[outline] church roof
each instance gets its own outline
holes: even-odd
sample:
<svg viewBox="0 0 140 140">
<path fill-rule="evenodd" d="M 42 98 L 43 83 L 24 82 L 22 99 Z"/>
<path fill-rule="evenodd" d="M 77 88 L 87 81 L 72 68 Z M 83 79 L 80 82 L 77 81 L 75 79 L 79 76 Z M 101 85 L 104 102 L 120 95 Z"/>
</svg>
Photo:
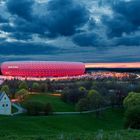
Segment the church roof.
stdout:
<svg viewBox="0 0 140 140">
<path fill-rule="evenodd" d="M 4 92 L 0 92 L 0 102 L 1 100 L 5 94 Z"/>
</svg>

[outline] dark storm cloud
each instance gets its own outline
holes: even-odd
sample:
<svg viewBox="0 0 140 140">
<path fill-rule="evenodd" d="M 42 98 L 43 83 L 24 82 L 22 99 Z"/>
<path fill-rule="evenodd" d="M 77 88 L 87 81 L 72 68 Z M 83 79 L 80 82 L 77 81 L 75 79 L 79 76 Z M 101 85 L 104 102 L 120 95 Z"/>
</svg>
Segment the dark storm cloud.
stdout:
<svg viewBox="0 0 140 140">
<path fill-rule="evenodd" d="M 8 20 L 4 18 L 0 15 L 0 23 L 7 23 L 8 21 Z"/>
<path fill-rule="evenodd" d="M 118 0 L 116 3 L 111 5 L 112 7 L 113 12 L 114 12 L 112 17 L 107 16 L 103 16 L 102 19 L 103 24 L 105 24 L 108 28 L 108 29 L 107 33 L 109 37 L 117 37 L 122 36 L 123 32 L 124 33 L 128 34 L 137 31 L 135 30 L 140 30 L 138 29 L 140 26 L 140 11 L 139 13 L 140 6 L 140 2 L 139 0 L 135 0 L 127 1 Z"/>
<path fill-rule="evenodd" d="M 137 27 L 139 27 L 140 25 L 140 11 L 139 13 L 140 7 L 140 0 L 133 0 L 126 2 L 128 1 L 121 1 L 123 0 L 120 1 L 116 4 L 112 6 L 114 11 L 122 15 L 126 18 L 127 21 L 131 23 Z"/>
<path fill-rule="evenodd" d="M 32 39 L 32 35 L 27 33 L 17 32 L 14 33 L 9 35 L 9 37 L 19 40 L 25 40 Z"/>
<path fill-rule="evenodd" d="M 16 15 L 19 17 L 14 17 L 14 27 L 12 27 L 8 24 L 3 26 L 3 30 L 8 31 L 29 33 L 30 34 L 35 33 L 49 37 L 66 36 L 70 36 L 74 34 L 77 30 L 77 29 L 83 25 L 88 21 L 89 15 L 88 11 L 86 9 L 83 5 L 78 3 L 73 0 L 51 0 L 48 2 L 43 4 L 43 6 L 40 4 L 33 5 L 33 0 L 23 0 L 19 1 L 15 0 L 8 0 L 7 5 L 7 7 L 9 11 L 12 15 Z M 36 12 L 33 11 L 33 6 L 37 6 L 35 8 Z M 41 8 L 44 10 L 37 10 Z"/>
<path fill-rule="evenodd" d="M 0 42 L 5 41 L 5 38 L 0 38 Z"/>
<path fill-rule="evenodd" d="M 8 0 L 6 4 L 7 6 L 7 8 L 11 14 L 16 15 L 25 19 L 30 20 L 32 17 L 31 12 L 32 14 L 32 8 L 34 1 L 35 0 Z"/>
<path fill-rule="evenodd" d="M 48 55 L 46 54 L 52 54 L 57 52 L 61 49 L 59 49 L 53 46 L 45 44 L 34 43 L 30 43 L 14 42 L 1 42 L 0 45 L 0 55 L 31 55 L 44 54 Z"/>
<path fill-rule="evenodd" d="M 134 36 L 128 36 L 114 39 L 114 43 L 116 43 L 113 45 L 117 46 L 121 45 L 130 46 L 140 46 L 140 35 L 136 35 Z"/>
<path fill-rule="evenodd" d="M 123 33 L 128 33 L 126 34 L 133 32 L 136 28 L 134 25 L 126 20 L 125 17 L 124 17 L 121 15 L 116 14 L 112 17 L 103 16 L 102 19 L 103 24 L 107 26 L 108 30 L 107 28 L 107 33 L 108 37 L 112 38 L 115 37 L 121 37 Z"/>
<path fill-rule="evenodd" d="M 118 0 L 99 0 L 101 1 L 93 0 L 46 0 L 46 2 L 36 2 L 40 0 L 6 0 L 4 4 L 0 3 L 0 58 L 9 60 L 13 59 L 48 60 L 53 60 L 88 61 L 92 62 L 109 61 L 128 61 L 126 60 L 133 61 L 140 60 L 139 51 L 140 41 L 140 11 L 139 13 L 140 5 L 140 1 L 138 0 Z M 54 45 L 45 44 L 47 42 Z M 62 50 L 58 48 L 64 48 Z"/>
<path fill-rule="evenodd" d="M 50 31 L 50 32 L 62 35 L 67 36 L 71 35 L 75 33 L 76 29 L 83 25 L 87 22 L 89 17 L 88 12 L 85 8 L 85 7 L 77 3 L 73 0 L 53 0 L 49 2 L 48 5 L 49 17 L 48 15 L 49 20 L 48 27 Z"/>
<path fill-rule="evenodd" d="M 84 34 L 75 35 L 73 38 L 73 40 L 77 45 L 82 46 L 103 46 L 102 38 L 100 37 L 98 37 L 100 36 L 95 33 L 82 33 Z"/>
</svg>

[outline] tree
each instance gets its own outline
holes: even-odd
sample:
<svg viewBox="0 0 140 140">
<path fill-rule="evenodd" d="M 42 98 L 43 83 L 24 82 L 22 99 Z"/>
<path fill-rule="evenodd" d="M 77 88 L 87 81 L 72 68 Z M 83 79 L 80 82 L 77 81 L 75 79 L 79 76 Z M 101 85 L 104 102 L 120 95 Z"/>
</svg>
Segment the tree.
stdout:
<svg viewBox="0 0 140 140">
<path fill-rule="evenodd" d="M 86 111 L 89 110 L 89 102 L 88 98 L 81 98 L 76 105 L 76 110 L 82 112 L 82 111 Z"/>
<path fill-rule="evenodd" d="M 79 91 L 79 89 L 75 88 L 71 88 L 71 89 L 66 87 L 63 91 L 63 93 L 61 95 L 61 99 L 66 102 L 75 104 L 76 103 L 80 100 L 79 99 L 83 98 L 84 96 L 85 98 L 85 91 Z"/>
<path fill-rule="evenodd" d="M 19 89 L 24 89 L 28 90 L 28 86 L 26 82 L 27 81 L 22 81 L 19 85 Z"/>
<path fill-rule="evenodd" d="M 133 106 L 127 109 L 125 113 L 125 127 L 127 128 L 140 129 L 140 105 L 137 105 Z"/>
<path fill-rule="evenodd" d="M 93 81 L 92 83 L 92 87 L 90 88 L 94 89 L 97 89 L 98 85 L 97 81 Z"/>
<path fill-rule="evenodd" d="M 116 90 L 112 89 L 111 88 L 108 92 L 108 99 L 107 97 L 108 101 L 107 99 L 108 105 L 109 103 L 112 107 L 113 108 L 116 104 L 117 106 L 117 101 Z"/>
<path fill-rule="evenodd" d="M 94 94 L 98 94 L 99 92 L 93 89 L 89 91 L 88 94 L 88 98 L 92 97 Z"/>
<path fill-rule="evenodd" d="M 36 92 L 39 91 L 39 84 L 36 82 L 34 82 L 32 86 L 32 90 Z"/>
<path fill-rule="evenodd" d="M 88 80 L 87 79 L 84 83 L 84 87 L 89 90 L 92 86 L 92 82 Z"/>
<path fill-rule="evenodd" d="M 109 98 L 110 100 L 110 101 L 112 108 L 117 104 L 117 99 L 116 94 L 112 93 Z"/>
<path fill-rule="evenodd" d="M 47 83 L 41 83 L 40 86 L 40 91 L 43 92 L 47 92 L 48 91 L 48 87 Z"/>
<path fill-rule="evenodd" d="M 79 86 L 79 91 L 84 92 L 86 91 L 86 88 L 82 86 L 80 88 Z"/>
<path fill-rule="evenodd" d="M 140 93 L 130 92 L 126 98 L 124 99 L 123 104 L 126 109 L 125 114 L 125 127 L 129 128 L 127 127 L 133 128 L 140 129 Z"/>
<path fill-rule="evenodd" d="M 125 108 L 129 108 L 136 105 L 140 105 L 140 93 L 130 92 L 127 97 L 126 96 L 123 102 L 123 104 Z"/>
<path fill-rule="evenodd" d="M 71 90 L 67 87 L 65 87 L 61 95 L 61 99 L 65 102 L 68 102 L 68 95 L 70 91 Z"/>
<path fill-rule="evenodd" d="M 96 114 L 96 116 L 99 116 L 100 114 L 100 110 L 99 112 L 100 107 L 104 104 L 104 100 L 100 93 L 98 91 L 94 90 L 90 90 L 88 94 L 88 97 L 90 105 L 90 109 L 97 109 Z"/>
<path fill-rule="evenodd" d="M 87 91 L 85 87 L 81 86 L 79 88 L 79 92 L 82 94 L 80 95 L 84 97 L 85 96 L 86 96 Z"/>
<path fill-rule="evenodd" d="M 24 100 L 25 96 L 28 95 L 28 91 L 26 89 L 23 89 L 19 90 L 19 91 L 15 93 L 15 98 L 19 99 L 20 101 Z"/>
<path fill-rule="evenodd" d="M 9 87 L 8 85 L 3 85 L 1 89 L 1 92 L 5 92 L 8 96 L 10 92 Z"/>
</svg>

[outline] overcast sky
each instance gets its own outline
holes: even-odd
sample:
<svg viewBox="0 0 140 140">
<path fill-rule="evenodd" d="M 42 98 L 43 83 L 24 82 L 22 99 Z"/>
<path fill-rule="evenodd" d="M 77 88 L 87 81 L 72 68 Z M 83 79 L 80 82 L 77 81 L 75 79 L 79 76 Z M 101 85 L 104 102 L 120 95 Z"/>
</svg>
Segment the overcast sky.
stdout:
<svg viewBox="0 0 140 140">
<path fill-rule="evenodd" d="M 35 60 L 72 61 L 95 62 L 133 62 L 140 61 L 140 0 L 0 0 L 0 61 L 15 60 Z"/>
</svg>

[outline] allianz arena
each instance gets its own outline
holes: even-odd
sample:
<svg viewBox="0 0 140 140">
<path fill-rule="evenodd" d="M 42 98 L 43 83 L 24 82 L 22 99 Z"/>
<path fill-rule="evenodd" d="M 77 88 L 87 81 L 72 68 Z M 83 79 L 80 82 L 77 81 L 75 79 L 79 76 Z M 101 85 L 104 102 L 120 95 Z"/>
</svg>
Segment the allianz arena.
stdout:
<svg viewBox="0 0 140 140">
<path fill-rule="evenodd" d="M 14 76 L 31 77 L 55 77 L 70 76 L 74 76 L 83 75 L 85 72 L 85 67 L 84 63 L 78 62 L 67 62 L 59 61 L 61 62 L 51 61 L 10 61 L 12 62 L 8 61 L 10 62 L 3 62 L 1 65 L 1 74 L 5 76 Z"/>
<path fill-rule="evenodd" d="M 91 63 L 73 62 L 55 61 L 9 61 L 7 62 L 3 62 L 1 65 L 0 70 L 0 74 L 1 78 L 2 76 L 9 77 L 7 76 L 18 77 L 22 77 L 27 78 L 32 77 L 36 78 L 59 77 L 69 77 L 85 75 L 86 74 L 97 71 L 103 71 L 128 72 L 140 72 L 140 62 L 121 63 Z"/>
</svg>

